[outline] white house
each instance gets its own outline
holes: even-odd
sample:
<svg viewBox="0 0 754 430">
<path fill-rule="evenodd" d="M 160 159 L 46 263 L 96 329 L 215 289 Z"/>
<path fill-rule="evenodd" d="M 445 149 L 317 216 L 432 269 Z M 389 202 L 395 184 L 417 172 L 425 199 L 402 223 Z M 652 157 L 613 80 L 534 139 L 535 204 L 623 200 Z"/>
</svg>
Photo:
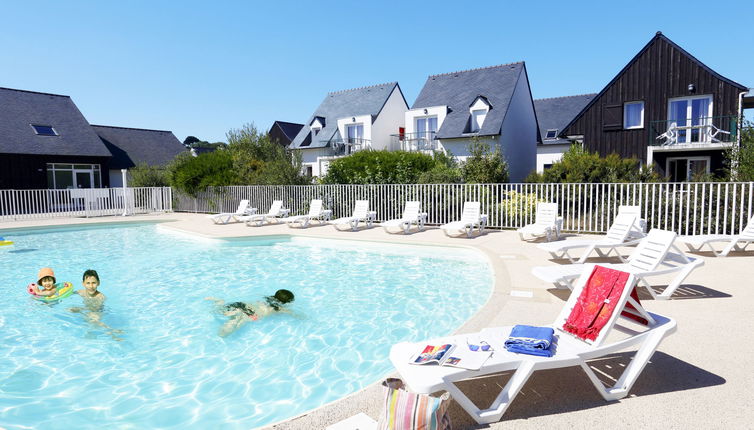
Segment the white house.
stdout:
<svg viewBox="0 0 754 430">
<path fill-rule="evenodd" d="M 520 62 L 509 64 L 429 76 L 414 104 L 405 114 L 405 132 L 393 137 L 393 147 L 408 150 L 435 151 L 440 149 L 462 161 L 469 156 L 468 147 L 473 138 L 483 139 L 493 147 L 499 147 L 509 166 L 511 182 L 521 182 L 535 167 L 537 140 L 537 121 L 525 64 Z"/>
<path fill-rule="evenodd" d="M 404 114 L 409 107 L 397 82 L 389 83 L 329 93 L 310 118 L 289 145 L 289 149 L 301 151 L 305 173 L 314 176 L 321 176 L 325 174 L 330 161 L 357 151 L 369 149 L 376 150 L 391 149 L 391 135 L 402 132 L 404 124 Z"/>
<path fill-rule="evenodd" d="M 534 103 L 538 121 L 540 138 L 537 148 L 536 171 L 541 173 L 555 162 L 560 160 L 572 143 L 570 139 L 561 137 L 560 133 L 566 125 L 570 123 L 597 94 L 590 94 L 540 99 L 536 99 Z"/>
</svg>

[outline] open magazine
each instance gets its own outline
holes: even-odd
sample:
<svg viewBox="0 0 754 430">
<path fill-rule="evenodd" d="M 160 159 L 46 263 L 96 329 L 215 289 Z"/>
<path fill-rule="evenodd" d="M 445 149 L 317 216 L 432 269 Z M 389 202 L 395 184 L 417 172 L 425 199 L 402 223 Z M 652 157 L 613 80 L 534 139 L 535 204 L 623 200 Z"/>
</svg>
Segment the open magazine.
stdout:
<svg viewBox="0 0 754 430">
<path fill-rule="evenodd" d="M 492 351 L 472 351 L 454 344 L 435 345 L 426 345 L 419 353 L 412 356 L 410 363 L 419 365 L 430 364 L 458 367 L 477 371 L 492 354 Z"/>
</svg>

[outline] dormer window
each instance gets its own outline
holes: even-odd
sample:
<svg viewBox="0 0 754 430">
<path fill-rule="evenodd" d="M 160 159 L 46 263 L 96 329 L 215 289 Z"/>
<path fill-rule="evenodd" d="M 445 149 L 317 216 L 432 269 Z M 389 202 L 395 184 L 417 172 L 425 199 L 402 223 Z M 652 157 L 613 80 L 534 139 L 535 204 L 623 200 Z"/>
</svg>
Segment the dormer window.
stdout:
<svg viewBox="0 0 754 430">
<path fill-rule="evenodd" d="M 483 124 L 487 114 L 487 110 L 478 109 L 480 110 L 473 110 L 471 113 L 471 132 L 479 132 Z"/>
<path fill-rule="evenodd" d="M 545 140 L 553 140 L 557 138 L 558 130 L 559 129 L 548 129 L 546 132 Z"/>
<path fill-rule="evenodd" d="M 487 114 L 492 107 L 487 98 L 479 94 L 469 106 L 470 118 L 468 125 L 469 132 L 476 133 L 480 131 L 486 118 Z"/>
<path fill-rule="evenodd" d="M 45 125 L 31 124 L 31 126 L 34 130 L 36 135 L 47 136 L 58 136 L 58 134 L 53 127 L 49 125 Z"/>
<path fill-rule="evenodd" d="M 312 132 L 313 136 L 319 135 L 318 134 L 321 130 L 321 128 L 315 127 L 317 128 L 312 128 Z"/>
</svg>

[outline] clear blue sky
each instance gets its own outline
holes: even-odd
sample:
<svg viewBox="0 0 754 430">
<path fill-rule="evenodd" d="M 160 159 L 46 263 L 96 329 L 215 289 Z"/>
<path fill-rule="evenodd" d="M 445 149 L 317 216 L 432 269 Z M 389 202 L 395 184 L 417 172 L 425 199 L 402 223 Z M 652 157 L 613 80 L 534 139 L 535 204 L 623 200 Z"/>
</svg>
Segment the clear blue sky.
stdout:
<svg viewBox="0 0 754 430">
<path fill-rule="evenodd" d="M 69 95 L 92 124 L 171 130 L 181 141 L 190 134 L 209 141 L 224 141 L 226 132 L 250 122 L 265 130 L 276 120 L 304 123 L 328 92 L 398 80 L 410 106 L 429 75 L 525 60 L 534 98 L 541 98 L 598 92 L 659 30 L 716 71 L 737 82 L 754 88 L 754 32 L 751 28 L 754 1 L 705 1 L 555 2 L 377 1 L 365 2 L 213 1 L 69 1 L 5 1 L 0 11 L 0 86 Z"/>
</svg>

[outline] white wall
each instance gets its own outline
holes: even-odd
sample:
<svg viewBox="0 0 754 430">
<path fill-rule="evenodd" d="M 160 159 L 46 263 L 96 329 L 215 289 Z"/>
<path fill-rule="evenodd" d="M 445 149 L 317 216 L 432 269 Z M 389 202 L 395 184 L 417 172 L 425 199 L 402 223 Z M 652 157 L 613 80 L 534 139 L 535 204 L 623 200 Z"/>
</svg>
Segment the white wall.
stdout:
<svg viewBox="0 0 754 430">
<path fill-rule="evenodd" d="M 537 148 L 536 142 L 537 138 L 537 126 L 533 104 L 526 74 L 522 72 L 515 89 L 501 130 L 501 149 L 508 163 L 510 178 L 510 182 L 522 182 L 528 174 L 535 170 L 536 166 Z"/>
<path fill-rule="evenodd" d="M 470 154 L 468 148 L 469 144 L 472 142 L 472 138 L 459 138 L 455 139 L 440 139 L 440 144 L 447 154 L 452 156 L 461 162 L 465 160 Z M 499 141 L 497 136 L 483 136 L 478 138 L 481 141 L 486 141 L 492 151 L 497 146 Z"/>
<path fill-rule="evenodd" d="M 552 144 L 548 145 L 537 145 L 536 170 L 539 173 L 543 173 L 545 164 L 552 164 L 556 161 L 559 161 L 564 153 L 570 148 L 570 144 Z"/>
<path fill-rule="evenodd" d="M 438 119 L 438 130 L 442 127 L 442 123 L 447 115 L 447 106 L 443 105 L 444 106 L 438 106 L 408 110 L 405 114 L 405 133 L 416 133 L 416 118 L 436 116 Z M 426 115 L 424 112 L 425 108 L 427 111 Z"/>
<path fill-rule="evenodd" d="M 304 168 L 303 171 L 306 172 L 306 166 L 312 166 L 312 175 L 316 177 L 324 175 L 324 173 L 320 171 L 320 164 L 319 159 L 323 157 L 327 157 L 331 155 L 331 152 L 329 148 L 313 148 L 309 149 L 296 149 L 301 152 L 302 158 L 302 164 Z"/>
<path fill-rule="evenodd" d="M 386 149 L 390 149 L 391 138 L 390 135 L 399 133 L 399 127 L 404 127 L 405 123 L 405 113 L 409 109 L 397 85 L 389 97 L 385 105 L 374 122 L 372 129 L 372 148 L 377 150 Z"/>
<path fill-rule="evenodd" d="M 346 126 L 351 124 L 356 125 L 363 125 L 363 138 L 368 140 L 372 140 L 373 132 L 372 119 L 371 115 L 360 115 L 358 116 L 350 116 L 345 118 L 341 118 L 337 119 L 337 125 L 340 135 L 342 139 L 347 139 Z M 371 144 L 374 144 L 373 140 Z"/>
</svg>

